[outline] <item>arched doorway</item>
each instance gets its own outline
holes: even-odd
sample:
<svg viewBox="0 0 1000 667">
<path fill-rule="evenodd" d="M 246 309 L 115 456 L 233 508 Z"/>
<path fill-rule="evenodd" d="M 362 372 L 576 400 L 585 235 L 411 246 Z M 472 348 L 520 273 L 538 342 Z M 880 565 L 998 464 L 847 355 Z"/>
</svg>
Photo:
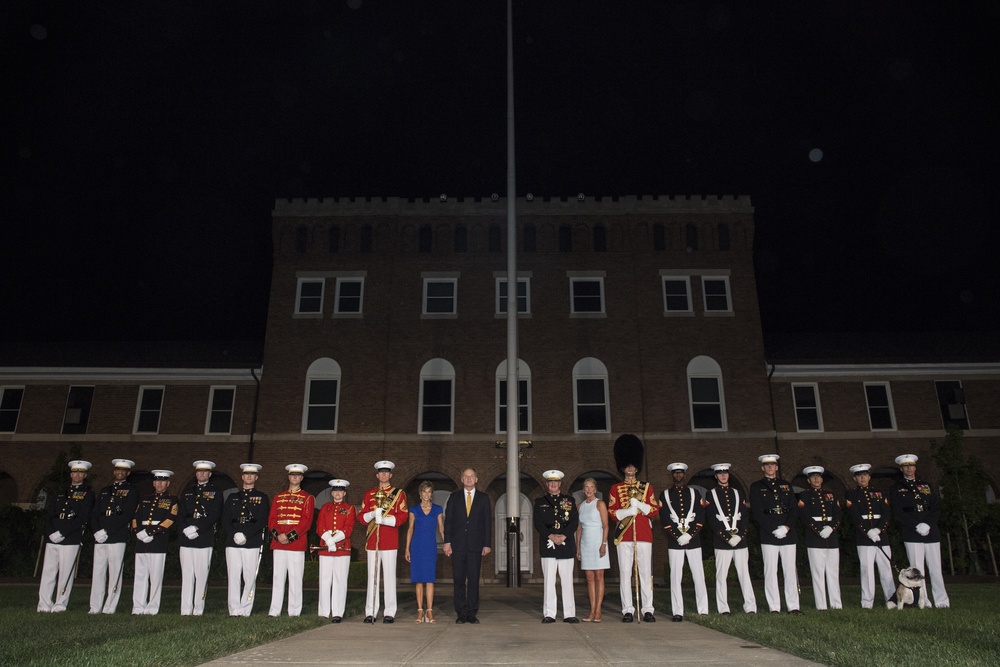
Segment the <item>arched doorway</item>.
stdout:
<svg viewBox="0 0 1000 667">
<path fill-rule="evenodd" d="M 507 496 L 505 492 L 497 501 L 494 508 L 494 568 L 495 574 L 506 573 L 507 569 Z M 520 496 L 520 571 L 533 574 L 533 549 L 534 539 L 532 521 L 532 503 L 523 492 Z"/>
</svg>

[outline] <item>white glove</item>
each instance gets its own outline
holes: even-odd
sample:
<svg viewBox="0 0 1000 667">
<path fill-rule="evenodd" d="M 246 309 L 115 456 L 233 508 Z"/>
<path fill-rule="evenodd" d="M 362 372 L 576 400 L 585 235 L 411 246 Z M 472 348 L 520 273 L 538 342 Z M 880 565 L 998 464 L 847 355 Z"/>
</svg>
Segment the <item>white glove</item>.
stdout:
<svg viewBox="0 0 1000 667">
<path fill-rule="evenodd" d="M 396 517 L 391 515 L 386 516 L 382 516 L 380 524 L 385 526 L 392 527 L 396 527 Z"/>
<path fill-rule="evenodd" d="M 930 528 L 928 524 L 924 523 L 919 523 L 916 527 L 916 531 L 922 536 L 926 536 L 930 533 Z"/>
<path fill-rule="evenodd" d="M 683 533 L 677 538 L 677 542 L 680 546 L 684 546 L 688 544 L 692 540 L 692 536 L 687 533 Z"/>
<path fill-rule="evenodd" d="M 141 541 L 146 542 L 148 537 L 149 537 L 147 531 L 143 529 L 136 533 L 136 538 L 140 540 Z"/>
<path fill-rule="evenodd" d="M 183 530 L 184 535 L 189 539 L 193 540 L 197 538 L 199 534 L 197 527 L 193 525 L 190 525 Z"/>
<path fill-rule="evenodd" d="M 737 535 L 733 535 L 728 541 L 729 545 L 733 547 L 735 547 L 741 542 L 742 538 Z"/>
<path fill-rule="evenodd" d="M 65 538 L 58 530 L 49 535 L 50 541 L 57 544 L 62 542 Z"/>
<path fill-rule="evenodd" d="M 630 498 L 630 507 L 634 508 L 641 512 L 645 515 L 648 515 L 650 511 L 650 505 L 641 501 L 636 498 Z"/>
<path fill-rule="evenodd" d="M 772 533 L 776 538 L 780 539 L 784 539 L 787 535 L 789 531 L 788 526 L 782 525 L 775 529 Z"/>
<path fill-rule="evenodd" d="M 326 530 L 321 536 L 320 534 L 320 539 L 324 541 L 325 542 L 333 536 L 333 531 L 329 530 Z"/>
<path fill-rule="evenodd" d="M 617 510 L 615 514 L 616 518 L 620 521 L 638 514 L 638 509 L 633 507 Z"/>
<path fill-rule="evenodd" d="M 328 537 L 324 537 L 323 540 L 325 544 L 328 551 L 336 551 L 336 542 Z M 327 531 L 327 534 L 330 534 L 330 531 Z"/>
<path fill-rule="evenodd" d="M 875 542 L 879 542 L 881 539 L 880 530 L 873 528 L 867 531 L 867 535 L 871 541 Z"/>
<path fill-rule="evenodd" d="M 246 536 L 242 532 L 234 533 L 233 539 L 234 543 L 239 546 L 245 545 L 247 541 Z"/>
<path fill-rule="evenodd" d="M 830 526 L 824 526 L 819 532 L 819 536 L 824 539 L 828 539 L 833 532 L 833 528 Z"/>
<path fill-rule="evenodd" d="M 97 543 L 101 544 L 105 543 L 108 538 L 107 530 L 101 529 L 94 533 L 94 538 Z"/>
<path fill-rule="evenodd" d="M 331 538 L 334 544 L 335 544 L 347 538 L 343 531 L 338 530 L 333 532 Z"/>
<path fill-rule="evenodd" d="M 548 539 L 547 542 L 547 548 L 552 549 L 556 548 L 554 542 L 550 539 Z"/>
<path fill-rule="evenodd" d="M 381 520 L 385 514 L 385 510 L 380 507 L 374 510 L 373 513 L 376 522 L 382 524 Z"/>
<path fill-rule="evenodd" d="M 364 513 L 362 519 L 363 517 L 364 522 L 367 523 L 371 522 L 374 516 L 374 511 L 370 511 L 365 513 Z"/>
</svg>

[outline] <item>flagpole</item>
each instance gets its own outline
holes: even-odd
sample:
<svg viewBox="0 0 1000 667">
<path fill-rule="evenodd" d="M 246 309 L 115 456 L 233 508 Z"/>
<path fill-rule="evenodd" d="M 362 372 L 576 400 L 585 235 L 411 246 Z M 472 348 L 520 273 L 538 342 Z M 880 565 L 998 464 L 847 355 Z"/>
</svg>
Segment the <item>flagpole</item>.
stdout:
<svg viewBox="0 0 1000 667">
<path fill-rule="evenodd" d="M 506 448 L 507 468 L 506 472 L 507 488 L 506 494 L 508 523 L 506 536 L 507 554 L 507 585 L 511 588 L 520 588 L 520 507 L 519 452 L 518 331 L 518 285 L 516 267 L 516 189 L 515 166 L 512 13 L 512 0 L 507 0 L 507 206 L 507 337 Z"/>
</svg>

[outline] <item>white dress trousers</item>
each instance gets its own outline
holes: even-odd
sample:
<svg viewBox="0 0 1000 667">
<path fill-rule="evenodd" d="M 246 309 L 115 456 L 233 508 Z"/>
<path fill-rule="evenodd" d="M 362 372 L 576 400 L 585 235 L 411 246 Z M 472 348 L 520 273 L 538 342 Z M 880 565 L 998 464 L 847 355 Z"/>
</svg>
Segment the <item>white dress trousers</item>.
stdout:
<svg viewBox="0 0 1000 667">
<path fill-rule="evenodd" d="M 368 574 L 367 591 L 365 612 L 367 616 L 376 616 L 379 610 L 379 578 L 384 595 L 384 616 L 395 617 L 397 609 L 396 582 L 396 572 L 397 550 L 383 551 L 367 550 L 367 556 Z M 381 573 L 375 571 L 378 564 Z"/>
<path fill-rule="evenodd" d="M 204 611 L 208 577 L 210 569 L 213 547 L 195 548 L 182 546 L 179 550 L 179 557 L 182 573 L 181 604 L 181 615 L 202 615 Z"/>
<path fill-rule="evenodd" d="M 47 543 L 45 547 L 44 559 L 39 590 L 38 612 L 62 612 L 66 610 L 72 589 L 76 559 L 81 545 L 63 545 Z"/>
<path fill-rule="evenodd" d="M 779 558 L 784 578 L 784 590 L 786 607 L 788 611 L 800 609 L 796 568 L 796 544 L 773 545 L 761 544 L 765 583 L 765 595 L 770 611 L 781 611 L 781 600 L 778 582 L 778 570 Z"/>
<path fill-rule="evenodd" d="M 737 574 L 743 597 L 743 612 L 748 613 L 756 613 L 757 609 L 755 595 L 749 573 L 749 548 L 733 549 L 715 549 L 716 569 L 716 595 L 717 609 L 719 613 L 729 612 L 727 579 L 730 566 L 733 565 Z"/>
<path fill-rule="evenodd" d="M 842 609 L 842 603 L 839 579 L 839 549 L 807 548 L 808 557 L 815 603 L 818 610 L 836 609 Z"/>
<path fill-rule="evenodd" d="M 707 615 L 709 611 L 701 548 L 694 549 L 668 549 L 668 559 L 670 571 L 671 613 L 676 616 L 684 616 L 684 605 L 681 584 L 685 559 L 691 571 L 695 592 L 697 614 Z"/>
<path fill-rule="evenodd" d="M 322 617 L 343 617 L 345 611 L 347 584 L 350 562 L 350 556 L 319 556 L 319 588 L 318 615 Z"/>
<path fill-rule="evenodd" d="M 228 581 L 228 596 L 227 603 L 230 616 L 249 616 L 252 612 L 256 582 L 256 576 L 259 559 L 259 553 L 258 549 L 227 547 L 226 554 Z"/>
<path fill-rule="evenodd" d="M 305 551 L 272 550 L 273 560 L 272 594 L 269 615 L 273 617 L 280 616 L 284 600 L 285 579 L 288 581 L 288 613 L 290 617 L 301 615 L 303 590 L 303 579 L 305 556 Z"/>
<path fill-rule="evenodd" d="M 638 553 L 638 572 L 641 601 L 641 613 L 654 612 L 651 566 L 652 545 L 648 542 L 628 542 L 624 540 L 616 546 L 620 575 L 620 595 L 622 606 L 622 614 L 635 613 L 635 607 L 633 603 L 634 571 L 633 559 L 634 553 Z"/>
<path fill-rule="evenodd" d="M 560 583 L 563 612 L 563 619 L 576 616 L 575 603 L 573 591 L 573 573 L 575 562 L 572 558 L 559 559 L 555 558 L 540 558 L 543 575 L 543 617 L 556 618 L 557 611 L 556 578 L 558 576 Z"/>
<path fill-rule="evenodd" d="M 940 542 L 922 543 L 904 542 L 910 567 L 915 567 L 921 571 L 929 581 L 933 598 L 933 603 L 936 608 L 950 607 L 950 601 L 944 586 L 942 568 Z"/>
<path fill-rule="evenodd" d="M 123 581 L 123 568 L 126 545 L 124 542 L 112 544 L 95 544 L 89 614 L 95 614 L 102 613 L 111 614 L 115 612 L 120 599 Z"/>
</svg>

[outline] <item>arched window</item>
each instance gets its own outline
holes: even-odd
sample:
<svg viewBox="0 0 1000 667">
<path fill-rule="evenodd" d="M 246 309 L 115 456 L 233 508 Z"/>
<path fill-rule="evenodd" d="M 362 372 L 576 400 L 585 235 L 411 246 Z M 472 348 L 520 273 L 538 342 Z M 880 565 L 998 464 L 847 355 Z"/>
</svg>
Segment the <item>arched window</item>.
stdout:
<svg viewBox="0 0 1000 667">
<path fill-rule="evenodd" d="M 537 234 L 535 225 L 529 224 L 524 226 L 523 235 L 523 248 L 524 252 L 536 252 Z"/>
<path fill-rule="evenodd" d="M 730 231 L 728 225 L 725 223 L 719 223 L 717 230 L 718 236 L 718 249 L 721 251 L 726 251 L 730 250 Z"/>
<path fill-rule="evenodd" d="M 578 361 L 573 369 L 574 428 L 576 433 L 595 432 L 610 432 L 608 385 L 608 373 L 605 365 L 596 358 L 588 357 Z"/>
<path fill-rule="evenodd" d="M 699 356 L 692 359 L 687 366 L 690 411 L 692 430 L 723 431 L 727 429 L 721 368 L 715 360 L 707 356 Z"/>
<path fill-rule="evenodd" d="M 559 227 L 559 252 L 572 252 L 572 229 L 567 225 L 563 225 Z"/>
<path fill-rule="evenodd" d="M 432 231 L 430 225 L 424 225 L 420 227 L 418 240 L 419 248 L 419 252 L 424 253 L 430 253 L 432 249 Z"/>
<path fill-rule="evenodd" d="M 607 248 L 607 242 L 606 231 L 603 225 L 597 224 L 593 230 L 593 243 L 595 252 L 606 252 Z"/>
<path fill-rule="evenodd" d="M 418 433 L 453 433 L 454 401 L 454 384 L 455 374 L 454 367 L 446 360 L 438 358 L 426 362 L 420 371 L 420 405 Z"/>
<path fill-rule="evenodd" d="M 501 227 L 494 225 L 489 227 L 488 242 L 488 251 L 492 253 L 497 253 L 501 252 L 501 242 L 502 236 Z"/>
<path fill-rule="evenodd" d="M 531 413 L 530 370 L 525 361 L 518 359 L 518 433 L 531 433 Z M 496 433 L 505 433 L 507 429 L 507 359 L 498 364 L 496 371 Z"/>
<path fill-rule="evenodd" d="M 653 247 L 654 251 L 664 251 L 666 248 L 665 229 L 663 224 L 658 223 L 653 226 Z"/>
<path fill-rule="evenodd" d="M 685 242 L 687 251 L 694 251 L 698 250 L 698 233 L 695 225 L 690 223 L 685 226 Z"/>
<path fill-rule="evenodd" d="M 468 252 L 468 232 L 466 226 L 460 224 L 455 227 L 454 234 L 454 248 L 455 252 Z"/>
<path fill-rule="evenodd" d="M 302 421 L 302 433 L 337 433 L 341 369 L 338 363 L 332 359 L 325 357 L 316 360 L 309 366 L 306 376 L 305 396 Z"/>
</svg>

